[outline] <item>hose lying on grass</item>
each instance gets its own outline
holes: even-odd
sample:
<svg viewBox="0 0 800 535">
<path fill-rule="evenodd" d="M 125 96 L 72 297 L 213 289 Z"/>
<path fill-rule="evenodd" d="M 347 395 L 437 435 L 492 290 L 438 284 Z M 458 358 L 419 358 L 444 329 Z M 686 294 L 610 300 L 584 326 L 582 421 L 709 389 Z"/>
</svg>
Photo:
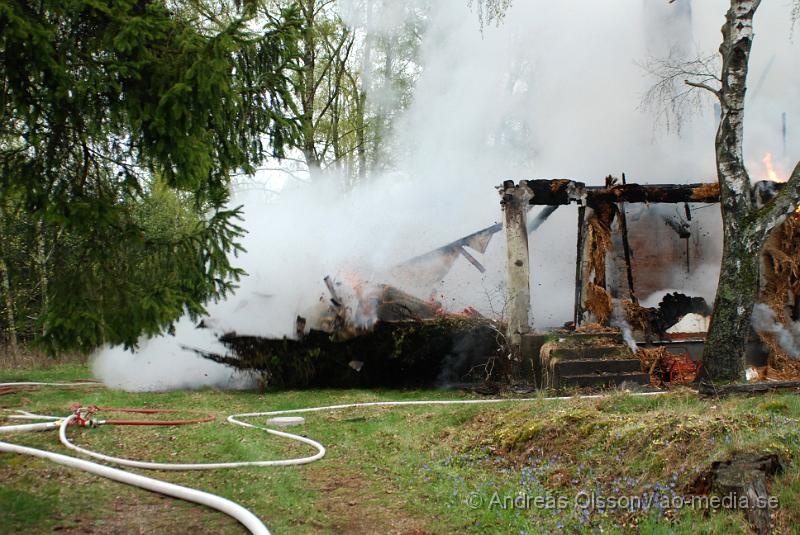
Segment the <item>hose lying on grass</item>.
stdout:
<svg viewBox="0 0 800 535">
<path fill-rule="evenodd" d="M 134 468 L 158 470 L 205 470 L 254 466 L 284 466 L 308 464 L 325 457 L 326 448 L 318 442 L 302 436 L 244 422 L 239 418 L 269 417 L 340 410 L 354 408 L 383 407 L 467 405 L 528 402 L 542 400 L 568 400 L 576 397 L 530 398 L 501 398 L 483 399 L 384 401 L 344 404 L 283 410 L 234 414 L 227 417 L 228 422 L 240 426 L 264 431 L 272 435 L 296 441 L 310 446 L 318 450 L 313 455 L 289 459 L 214 463 L 162 463 L 134 460 L 111 456 L 89 450 L 73 444 L 67 436 L 67 428 L 80 420 L 85 425 L 162 425 L 164 421 L 154 420 L 141 421 L 121 420 L 84 420 L 82 416 L 104 410 L 142 413 L 177 412 L 172 410 L 154 409 L 104 409 L 95 407 L 77 408 L 73 414 L 64 418 L 33 414 L 19 410 L 8 418 L 47 419 L 56 421 L 0 427 L 0 434 L 25 431 L 40 431 L 58 429 L 60 442 L 68 448 L 96 459 Z M 254 514 L 234 502 L 213 494 L 147 477 L 77 458 L 47 451 L 4 442 L 0 442 L 0 451 L 28 455 L 41 458 L 134 486 L 210 507 L 231 516 L 255 535 L 269 535 L 269 530 Z M 190 420 L 173 420 L 169 425 L 176 425 L 208 422 L 214 417 Z M 69 387 L 91 384 L 85 383 L 35 383 L 35 385 Z M 636 396 L 660 395 L 665 392 L 648 392 L 630 394 Z M 604 397 L 605 393 L 592 395 L 576 396 L 583 399 Z M 0 388 L 13 385 L 34 383 L 0 383 Z"/>
<path fill-rule="evenodd" d="M 0 442 L 0 451 L 4 452 L 28 455 L 49 460 L 56 463 L 75 468 L 116 481 L 184 500 L 204 505 L 224 513 L 234 518 L 247 528 L 253 535 L 270 535 L 268 529 L 253 513 L 234 502 L 213 494 L 147 477 L 73 457 L 34 448 L 27 447 L 4 442 Z"/>
</svg>

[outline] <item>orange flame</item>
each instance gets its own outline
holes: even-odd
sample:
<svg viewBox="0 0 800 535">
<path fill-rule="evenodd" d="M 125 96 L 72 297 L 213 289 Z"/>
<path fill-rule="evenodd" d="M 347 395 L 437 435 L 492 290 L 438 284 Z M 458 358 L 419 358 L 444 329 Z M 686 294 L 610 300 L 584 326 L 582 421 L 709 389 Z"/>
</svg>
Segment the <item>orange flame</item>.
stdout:
<svg viewBox="0 0 800 535">
<path fill-rule="evenodd" d="M 766 170 L 766 177 L 763 179 L 775 182 L 785 182 L 786 178 L 782 178 L 776 170 L 773 163 L 773 156 L 771 152 L 767 152 L 764 156 L 762 160 Z"/>
</svg>

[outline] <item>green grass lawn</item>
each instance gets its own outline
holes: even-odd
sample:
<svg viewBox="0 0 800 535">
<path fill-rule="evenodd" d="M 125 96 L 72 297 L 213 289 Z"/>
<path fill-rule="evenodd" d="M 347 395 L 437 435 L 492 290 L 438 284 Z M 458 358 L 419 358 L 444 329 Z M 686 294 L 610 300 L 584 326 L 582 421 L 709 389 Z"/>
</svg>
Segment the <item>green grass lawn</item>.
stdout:
<svg viewBox="0 0 800 535">
<path fill-rule="evenodd" d="M 561 530 L 577 533 L 747 533 L 749 529 L 741 512 L 665 508 L 662 501 L 685 495 L 697 474 L 715 461 L 745 451 L 778 451 L 788 468 L 770 484 L 781 505 L 775 515 L 777 533 L 795 533 L 800 522 L 800 478 L 794 462 L 800 448 L 800 398 L 790 394 L 705 401 L 688 392 L 645 398 L 616 394 L 603 399 L 544 400 L 498 405 L 439 407 L 367 408 L 307 414 L 305 426 L 293 429 L 326 445 L 329 454 L 321 461 L 305 466 L 232 469 L 203 472 L 138 472 L 218 494 L 249 508 L 276 533 L 549 533 Z M 77 444 L 107 453 L 135 459 L 168 462 L 209 462 L 270 459 L 314 453 L 309 447 L 224 422 L 227 414 L 363 401 L 465 398 L 465 393 L 438 391 L 390 391 L 322 390 L 269 393 L 204 391 L 157 393 L 128 393 L 100 388 L 62 389 L 53 388 L 0 397 L 0 405 L 22 403 L 31 412 L 64 415 L 72 403 L 122 407 L 157 407 L 209 412 L 218 417 L 214 423 L 179 427 L 105 427 L 70 430 L 70 436 Z M 56 530 L 68 533 L 243 533 L 241 526 L 221 513 L 119 484 L 44 461 L 0 453 L 0 533 L 38 533 Z M 43 368 L 0 370 L 0 382 L 23 380 L 52 381 L 90 378 L 89 369 L 75 363 Z M 5 435 L 2 440 L 69 454 L 53 432 Z M 589 498 L 645 496 L 625 510 L 583 506 Z"/>
</svg>

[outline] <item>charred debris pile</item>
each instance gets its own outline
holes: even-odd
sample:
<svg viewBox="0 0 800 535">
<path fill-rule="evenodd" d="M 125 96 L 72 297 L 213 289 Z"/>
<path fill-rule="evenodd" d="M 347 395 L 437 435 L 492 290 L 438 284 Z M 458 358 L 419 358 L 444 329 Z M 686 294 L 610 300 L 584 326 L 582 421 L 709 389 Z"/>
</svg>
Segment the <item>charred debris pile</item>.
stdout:
<svg viewBox="0 0 800 535">
<path fill-rule="evenodd" d="M 298 316 L 296 321 L 297 339 L 274 339 L 228 333 L 219 338 L 233 356 L 203 353 L 205 357 L 236 368 L 258 372 L 268 388 L 336 388 L 457 386 L 461 384 L 482 382 L 499 375 L 502 369 L 503 325 L 485 318 L 470 308 L 460 313 L 444 313 L 440 303 L 420 299 L 389 285 L 378 285 L 360 297 L 353 312 L 338 295 L 337 284 L 327 277 L 326 283 L 330 292 L 329 306 L 315 322 L 319 328 L 306 329 L 307 319 Z M 372 318 L 367 324 L 358 320 L 365 317 Z"/>
</svg>

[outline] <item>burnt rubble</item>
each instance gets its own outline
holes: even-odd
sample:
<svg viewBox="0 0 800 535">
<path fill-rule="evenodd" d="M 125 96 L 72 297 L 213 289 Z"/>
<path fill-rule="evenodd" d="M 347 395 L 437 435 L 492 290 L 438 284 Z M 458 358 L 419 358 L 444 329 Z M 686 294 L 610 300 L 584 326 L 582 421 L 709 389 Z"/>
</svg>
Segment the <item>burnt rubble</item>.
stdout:
<svg viewBox="0 0 800 535">
<path fill-rule="evenodd" d="M 498 328 L 484 318 L 442 318 L 422 321 L 377 321 L 370 330 L 344 340 L 338 340 L 329 333 L 313 329 L 300 340 L 267 338 L 227 333 L 219 339 L 230 351 L 233 356 L 202 353 L 203 357 L 240 369 L 258 372 L 267 388 L 383 388 L 444 386 L 448 383 L 475 382 L 486 380 L 487 365 L 499 355 Z"/>
<path fill-rule="evenodd" d="M 692 313 L 708 316 L 711 312 L 711 308 L 703 297 L 691 297 L 678 292 L 674 292 L 665 295 L 657 308 L 646 309 L 650 312 L 650 324 L 653 331 L 660 334 L 664 334 L 671 327 L 676 324 L 686 315 Z"/>
</svg>

